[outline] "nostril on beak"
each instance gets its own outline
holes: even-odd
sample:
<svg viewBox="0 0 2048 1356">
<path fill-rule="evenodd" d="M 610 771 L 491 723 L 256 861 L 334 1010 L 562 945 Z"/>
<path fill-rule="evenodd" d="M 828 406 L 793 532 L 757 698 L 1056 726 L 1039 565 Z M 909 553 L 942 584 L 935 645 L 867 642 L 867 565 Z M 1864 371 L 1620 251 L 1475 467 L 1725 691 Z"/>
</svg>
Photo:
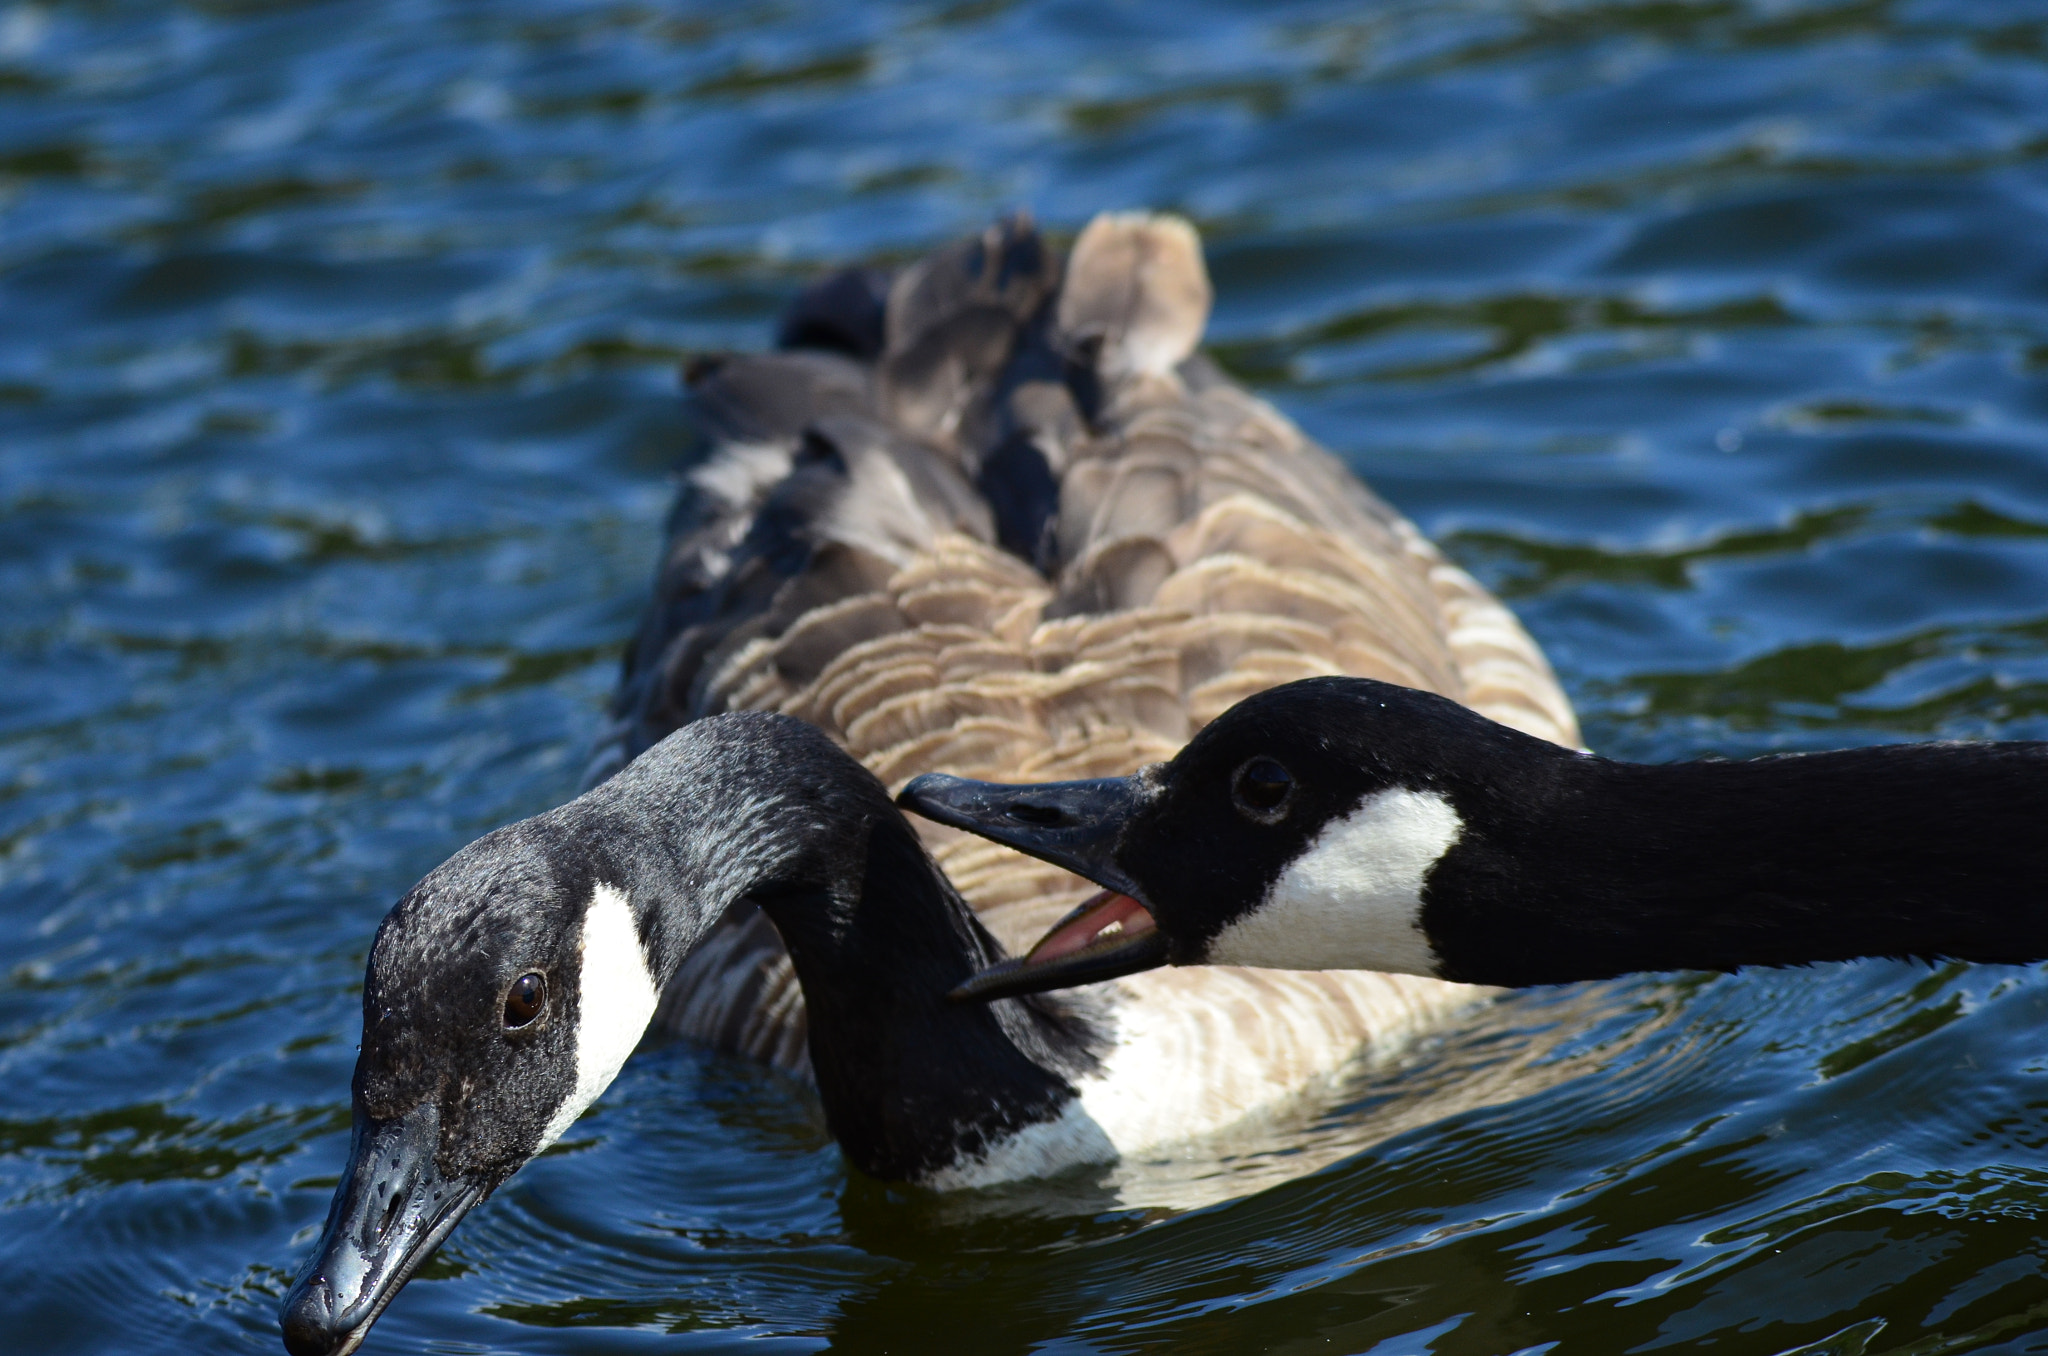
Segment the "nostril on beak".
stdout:
<svg viewBox="0 0 2048 1356">
<path fill-rule="evenodd" d="M 1043 827 L 1057 826 L 1064 822 L 1065 816 L 1057 806 L 1040 805 L 1022 801 L 1014 801 L 1007 807 L 1006 814 L 1012 820 Z"/>
<path fill-rule="evenodd" d="M 377 1228 L 376 1241 L 380 1244 L 400 1217 L 405 1198 L 402 1190 L 394 1190 L 388 1205 Z"/>
</svg>

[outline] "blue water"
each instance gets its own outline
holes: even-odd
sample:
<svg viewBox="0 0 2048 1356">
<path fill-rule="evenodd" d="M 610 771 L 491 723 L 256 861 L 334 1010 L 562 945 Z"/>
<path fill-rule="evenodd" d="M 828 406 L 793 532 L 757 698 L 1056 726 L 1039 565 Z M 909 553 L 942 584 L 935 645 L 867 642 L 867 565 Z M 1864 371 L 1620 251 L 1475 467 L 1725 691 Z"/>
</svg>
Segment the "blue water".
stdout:
<svg viewBox="0 0 2048 1356">
<path fill-rule="evenodd" d="M 1924 737 L 2048 737 L 2048 12 L 2019 0 L 1389 0 L 1368 4 L 649 4 L 626 0 L 97 3 L 0 8 L 0 1351 L 62 1353 L 276 1351 L 274 1306 L 321 1218 L 343 1153 L 361 968 L 372 926 L 405 886 L 473 835 L 571 795 L 650 567 L 680 451 L 675 365 L 703 349 L 763 346 L 778 305 L 835 261 L 902 258 L 1019 205 L 1066 233 L 1106 206 L 1172 207 L 1201 224 L 1218 290 L 1214 350 L 1512 601 L 1555 660 L 1600 750 L 1652 760 Z M 978 1213 L 849 1179 L 807 1094 L 750 1066 L 677 1047 L 643 1054 L 560 1150 L 484 1205 L 374 1331 L 366 1352 L 926 1351 L 1511 1353 L 2048 1351 L 2048 977 L 2038 970 L 1871 963 L 1729 977 L 1669 976 L 1517 995 L 1353 1076 L 1327 1103 L 1198 1172 L 1222 1190 L 1040 1191 Z M 1266 1189 L 1305 1145 L 1324 1166 Z"/>
</svg>

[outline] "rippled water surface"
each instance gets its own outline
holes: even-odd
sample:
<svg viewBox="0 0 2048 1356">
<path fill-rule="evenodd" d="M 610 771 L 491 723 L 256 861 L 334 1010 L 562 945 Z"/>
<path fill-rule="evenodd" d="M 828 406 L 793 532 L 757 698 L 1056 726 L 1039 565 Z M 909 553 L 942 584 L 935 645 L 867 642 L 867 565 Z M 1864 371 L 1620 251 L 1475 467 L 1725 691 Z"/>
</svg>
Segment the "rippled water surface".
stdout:
<svg viewBox="0 0 2048 1356">
<path fill-rule="evenodd" d="M 2048 14 L 2016 0 L 1417 0 L 1349 5 L 648 3 L 99 3 L 0 9 L 0 1350 L 59 1353 L 275 1351 L 274 1305 L 323 1213 L 343 1153 L 361 968 L 373 924 L 409 882 L 474 834 L 569 796 L 641 594 L 684 437 L 674 370 L 693 351 L 763 345 L 780 302 L 835 260 L 901 258 L 1020 204 L 1063 233 L 1103 206 L 1171 206 L 1202 224 L 1219 293 L 1214 349 L 1512 600 L 1556 661 L 1600 750 L 1655 759 L 1927 737 L 2048 736 Z M 2048 1351 L 2048 982 L 2039 970 L 1867 964 L 1731 977 L 1671 976 L 1514 996 L 1358 1073 L 1328 1101 L 1198 1160 L 960 1206 L 849 1180 L 807 1094 L 751 1067 L 676 1047 L 644 1053 L 560 1150 L 482 1207 L 375 1330 L 367 1352 L 881 1351 L 1556 1353 Z"/>
</svg>

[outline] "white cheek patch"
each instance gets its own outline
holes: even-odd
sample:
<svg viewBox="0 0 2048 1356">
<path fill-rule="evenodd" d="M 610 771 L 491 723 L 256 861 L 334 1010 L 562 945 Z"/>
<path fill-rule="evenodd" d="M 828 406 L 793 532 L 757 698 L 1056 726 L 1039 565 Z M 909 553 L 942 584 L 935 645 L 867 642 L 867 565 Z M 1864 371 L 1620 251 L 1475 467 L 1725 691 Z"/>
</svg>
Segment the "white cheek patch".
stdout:
<svg viewBox="0 0 2048 1356">
<path fill-rule="evenodd" d="M 1420 925 L 1421 894 L 1428 871 L 1460 838 L 1464 824 L 1447 799 L 1440 794 L 1393 788 L 1370 796 L 1348 816 L 1331 822 L 1285 870 L 1257 909 L 1222 930 L 1204 957 L 1207 963 L 1286 969 L 1362 969 L 1436 976 L 1436 958 Z"/>
<path fill-rule="evenodd" d="M 636 922 L 626 894 L 611 885 L 599 883 L 586 910 L 580 947 L 579 1018 L 575 1034 L 576 1084 L 543 1133 L 541 1148 L 555 1142 L 611 1083 L 644 1034 L 657 1006 L 658 992 L 640 944 Z"/>
</svg>

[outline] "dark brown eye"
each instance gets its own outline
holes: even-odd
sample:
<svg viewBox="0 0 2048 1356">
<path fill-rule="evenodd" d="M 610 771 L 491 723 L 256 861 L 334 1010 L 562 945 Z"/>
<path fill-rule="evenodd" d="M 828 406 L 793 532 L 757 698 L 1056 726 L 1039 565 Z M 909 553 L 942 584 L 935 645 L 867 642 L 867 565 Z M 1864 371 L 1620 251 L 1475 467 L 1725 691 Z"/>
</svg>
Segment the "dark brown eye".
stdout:
<svg viewBox="0 0 2048 1356">
<path fill-rule="evenodd" d="M 519 977 L 512 985 L 506 996 L 503 1021 L 506 1028 L 513 1029 L 527 1026 L 539 1015 L 546 1000 L 546 979 L 541 973 L 529 972 Z"/>
<path fill-rule="evenodd" d="M 1261 822 L 1272 822 L 1281 817 L 1294 785 L 1292 775 L 1280 764 L 1271 758 L 1257 757 L 1247 762 L 1236 773 L 1233 784 L 1234 797 L 1240 809 Z"/>
</svg>

